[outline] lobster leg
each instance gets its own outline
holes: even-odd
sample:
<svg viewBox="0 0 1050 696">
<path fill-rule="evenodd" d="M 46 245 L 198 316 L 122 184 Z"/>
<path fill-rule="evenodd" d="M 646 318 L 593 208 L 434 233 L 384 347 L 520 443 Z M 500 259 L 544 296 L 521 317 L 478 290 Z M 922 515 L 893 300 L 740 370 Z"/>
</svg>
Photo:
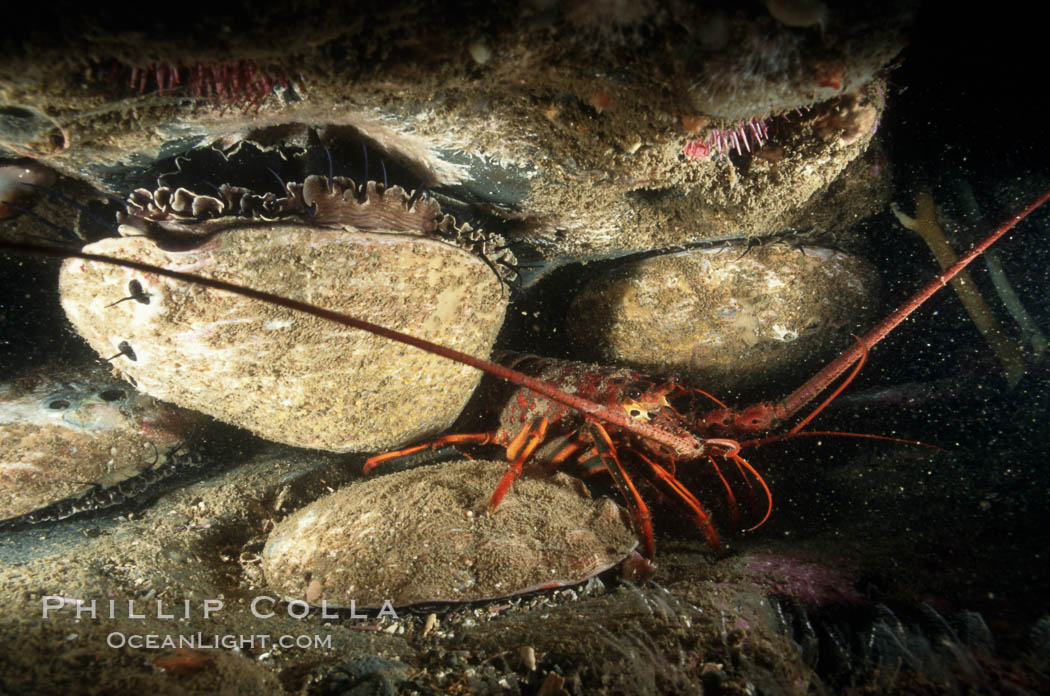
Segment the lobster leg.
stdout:
<svg viewBox="0 0 1050 696">
<path fill-rule="evenodd" d="M 695 496 L 665 468 L 654 462 L 640 453 L 634 453 L 647 464 L 654 476 L 654 481 L 669 494 L 669 498 L 685 513 L 704 534 L 709 546 L 716 551 L 720 549 L 720 542 L 716 531 L 709 515 Z"/>
<path fill-rule="evenodd" d="M 739 455 L 741 444 L 733 440 L 723 439 L 709 439 L 708 443 L 713 446 L 726 448 L 725 452 L 715 453 L 715 456 L 723 457 L 734 462 L 746 480 L 745 471 L 751 475 L 763 490 L 767 500 L 767 509 L 762 519 L 756 524 L 745 531 L 752 531 L 763 525 L 769 518 L 772 511 L 772 498 L 770 490 L 764 479 L 747 460 Z"/>
<path fill-rule="evenodd" d="M 584 443 L 581 439 L 574 439 L 569 442 L 553 456 L 547 464 L 548 471 L 553 472 L 582 447 Z"/>
<path fill-rule="evenodd" d="M 620 462 L 613 444 L 605 428 L 597 422 L 589 422 L 584 430 L 593 442 L 598 455 L 611 475 L 630 509 L 638 527 L 638 533 L 643 545 L 644 555 L 650 559 L 655 558 L 655 548 L 650 511 L 633 482 Z"/>
<path fill-rule="evenodd" d="M 725 489 L 731 517 L 734 525 L 739 525 L 739 507 L 737 503 L 736 497 L 730 485 L 726 479 L 716 461 L 712 455 L 706 456 Z"/>
<path fill-rule="evenodd" d="M 548 421 L 547 417 L 540 417 L 535 420 L 526 428 L 519 432 L 507 447 L 508 458 L 514 457 L 487 505 L 487 511 L 489 515 L 493 514 L 514 480 L 521 476 L 524 463 L 546 436 Z"/>
<path fill-rule="evenodd" d="M 367 474 L 379 464 L 404 457 L 428 449 L 436 449 L 443 446 L 452 444 L 469 443 L 482 445 L 493 443 L 497 433 L 474 433 L 470 434 L 454 434 L 443 436 L 432 441 L 385 453 L 371 457 L 364 463 L 363 472 Z"/>
</svg>

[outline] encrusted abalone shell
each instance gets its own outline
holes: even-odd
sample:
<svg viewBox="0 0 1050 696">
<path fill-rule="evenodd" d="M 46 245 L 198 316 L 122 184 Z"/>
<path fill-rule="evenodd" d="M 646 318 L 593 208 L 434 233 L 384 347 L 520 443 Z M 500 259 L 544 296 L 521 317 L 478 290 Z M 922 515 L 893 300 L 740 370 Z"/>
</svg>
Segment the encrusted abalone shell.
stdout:
<svg viewBox="0 0 1050 696">
<path fill-rule="evenodd" d="M 149 395 L 202 411 L 274 441 L 335 452 L 385 449 L 437 433 L 453 423 L 481 377 L 479 371 L 373 335 L 232 294 L 102 264 L 72 260 L 64 264 L 59 281 L 63 307 L 74 326 L 102 356 L 124 353 L 112 363 Z M 188 251 L 167 251 L 144 235 L 101 240 L 85 251 L 137 260 L 171 269 L 229 281 L 325 307 L 476 355 L 487 356 L 502 323 L 507 295 L 491 265 L 476 254 L 402 224 L 412 209 L 398 196 L 396 206 L 381 195 L 361 201 L 321 182 L 305 200 L 311 213 L 274 220 L 228 217 L 211 220 L 207 240 Z M 122 234 L 138 234 L 138 230 L 122 225 Z M 361 229 L 369 221 L 374 232 Z"/>
<path fill-rule="evenodd" d="M 753 387 L 776 377 L 791 377 L 801 366 L 831 356 L 850 332 L 861 333 L 875 306 L 870 298 L 878 286 L 877 276 L 867 261 L 828 249 L 774 245 L 745 249 L 729 246 L 662 255 L 627 264 L 587 284 L 570 307 L 569 327 L 581 344 L 592 347 L 598 361 L 624 363 L 651 373 L 670 373 L 700 381 L 705 389 L 722 392 L 739 386 Z"/>
<path fill-rule="evenodd" d="M 269 537 L 261 559 L 267 584 L 286 599 L 324 600 L 330 606 L 376 607 L 389 600 L 395 607 L 430 601 L 473 601 L 580 582 L 620 561 L 637 543 L 623 510 L 609 499 L 591 500 L 581 482 L 559 473 L 547 480 L 520 478 L 492 516 L 485 515 L 485 505 L 506 467 L 506 462 L 460 461 L 397 473 L 351 485 L 314 502 L 280 522 Z"/>
<path fill-rule="evenodd" d="M 135 489 L 148 485 L 151 471 L 158 478 L 175 467 L 176 451 L 206 418 L 136 392 L 99 365 L 76 368 L 51 366 L 26 373 L 0 385 L 0 507 L 0 521 L 31 515 L 31 521 L 56 518 L 123 500 L 127 494 L 123 487 L 136 480 Z"/>
</svg>

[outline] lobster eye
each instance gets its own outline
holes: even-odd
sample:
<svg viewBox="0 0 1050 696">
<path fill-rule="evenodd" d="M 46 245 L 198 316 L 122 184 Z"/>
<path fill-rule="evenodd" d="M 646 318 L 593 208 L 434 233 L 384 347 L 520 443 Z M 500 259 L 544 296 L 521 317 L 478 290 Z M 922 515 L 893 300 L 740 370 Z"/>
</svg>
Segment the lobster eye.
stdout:
<svg viewBox="0 0 1050 696">
<path fill-rule="evenodd" d="M 637 408 L 629 408 L 627 411 L 629 416 L 636 420 L 643 420 L 647 421 L 651 420 L 651 414 L 647 411 L 643 409 Z"/>
<path fill-rule="evenodd" d="M 626 390 L 626 394 L 629 398 L 634 399 L 639 399 L 642 395 L 640 389 L 636 387 L 632 387 Z"/>
</svg>

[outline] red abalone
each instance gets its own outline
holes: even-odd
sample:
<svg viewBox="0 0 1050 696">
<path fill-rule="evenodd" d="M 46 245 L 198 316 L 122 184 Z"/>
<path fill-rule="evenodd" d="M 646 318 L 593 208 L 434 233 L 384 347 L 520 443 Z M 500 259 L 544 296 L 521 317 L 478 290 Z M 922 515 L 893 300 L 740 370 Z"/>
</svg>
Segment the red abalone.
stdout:
<svg viewBox="0 0 1050 696">
<path fill-rule="evenodd" d="M 706 388 L 721 392 L 744 385 L 750 386 L 795 372 L 800 364 L 834 353 L 835 338 L 862 325 L 873 308 L 868 298 L 879 288 L 875 270 L 860 258 L 823 248 L 770 245 L 746 249 L 730 246 L 689 250 L 626 263 L 587 284 L 571 304 L 569 327 L 581 344 L 592 347 L 595 360 L 624 363 L 649 372 L 676 374 L 702 380 Z"/>
<path fill-rule="evenodd" d="M 261 560 L 268 585 L 287 599 L 325 600 L 329 606 L 379 607 L 388 599 L 395 607 L 428 601 L 471 601 L 580 582 L 620 561 L 637 543 L 623 510 L 609 499 L 591 500 L 581 482 L 559 472 L 549 480 L 526 478 L 517 481 L 496 515 L 486 515 L 483 509 L 494 482 L 506 468 L 505 462 L 459 461 L 379 477 L 341 489 L 310 504 L 281 521 L 268 538 Z"/>
<path fill-rule="evenodd" d="M 334 451 L 377 450 L 434 434 L 452 424 L 478 382 L 481 373 L 424 352 L 257 301 L 102 264 L 69 261 L 63 266 L 60 282 L 63 308 L 76 328 L 103 357 L 118 356 L 112 364 L 148 394 L 201 411 L 277 442 Z M 138 260 L 172 269 L 235 282 L 359 317 L 476 355 L 487 356 L 503 320 L 507 302 L 497 241 L 464 225 L 458 227 L 431 198 L 412 199 L 400 188 L 313 176 L 301 184 L 289 184 L 281 197 L 223 185 L 217 196 L 201 196 L 184 189 L 134 192 L 120 236 L 89 245 L 88 251 Z M 182 238 L 178 252 L 156 240 L 163 235 Z"/>
</svg>

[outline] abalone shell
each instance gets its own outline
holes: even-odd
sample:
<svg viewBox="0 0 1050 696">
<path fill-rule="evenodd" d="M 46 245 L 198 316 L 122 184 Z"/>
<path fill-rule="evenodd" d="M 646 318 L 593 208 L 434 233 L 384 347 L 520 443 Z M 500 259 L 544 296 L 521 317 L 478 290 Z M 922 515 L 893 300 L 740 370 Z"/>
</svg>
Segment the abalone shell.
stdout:
<svg viewBox="0 0 1050 696">
<path fill-rule="evenodd" d="M 112 364 L 146 393 L 245 428 L 265 438 L 293 445 L 335 451 L 378 450 L 435 434 L 453 423 L 480 379 L 480 372 L 433 355 L 359 331 L 236 295 L 103 264 L 71 260 L 63 265 L 59 284 L 63 306 L 71 322 L 101 356 L 118 356 Z M 507 298 L 499 278 L 481 257 L 432 237 L 285 222 L 249 222 L 211 235 L 201 246 L 188 251 L 167 251 L 134 228 L 121 227 L 124 237 L 102 240 L 85 248 L 89 252 L 126 258 L 248 286 L 322 306 L 482 357 L 488 354 L 504 317 Z"/>
<path fill-rule="evenodd" d="M 580 582 L 622 560 L 637 543 L 624 510 L 608 499 L 591 500 L 580 480 L 559 473 L 547 480 L 520 478 L 491 517 L 484 508 L 506 467 L 506 462 L 460 461 L 400 472 L 347 486 L 306 506 L 280 522 L 267 539 L 262 561 L 267 584 L 283 597 L 342 606 L 379 607 L 388 599 L 394 607 L 429 601 L 473 601 Z"/>
<path fill-rule="evenodd" d="M 829 249 L 772 245 L 747 249 L 731 246 L 691 250 L 630 262 L 588 283 L 574 300 L 569 311 L 569 329 L 582 345 L 592 347 L 594 360 L 626 364 L 651 373 L 669 373 L 698 380 L 705 389 L 723 392 L 733 388 L 760 386 L 768 380 L 805 374 L 800 368 L 831 357 L 850 333 L 863 333 L 873 313 L 879 281 L 872 267 L 862 259 Z"/>
</svg>

